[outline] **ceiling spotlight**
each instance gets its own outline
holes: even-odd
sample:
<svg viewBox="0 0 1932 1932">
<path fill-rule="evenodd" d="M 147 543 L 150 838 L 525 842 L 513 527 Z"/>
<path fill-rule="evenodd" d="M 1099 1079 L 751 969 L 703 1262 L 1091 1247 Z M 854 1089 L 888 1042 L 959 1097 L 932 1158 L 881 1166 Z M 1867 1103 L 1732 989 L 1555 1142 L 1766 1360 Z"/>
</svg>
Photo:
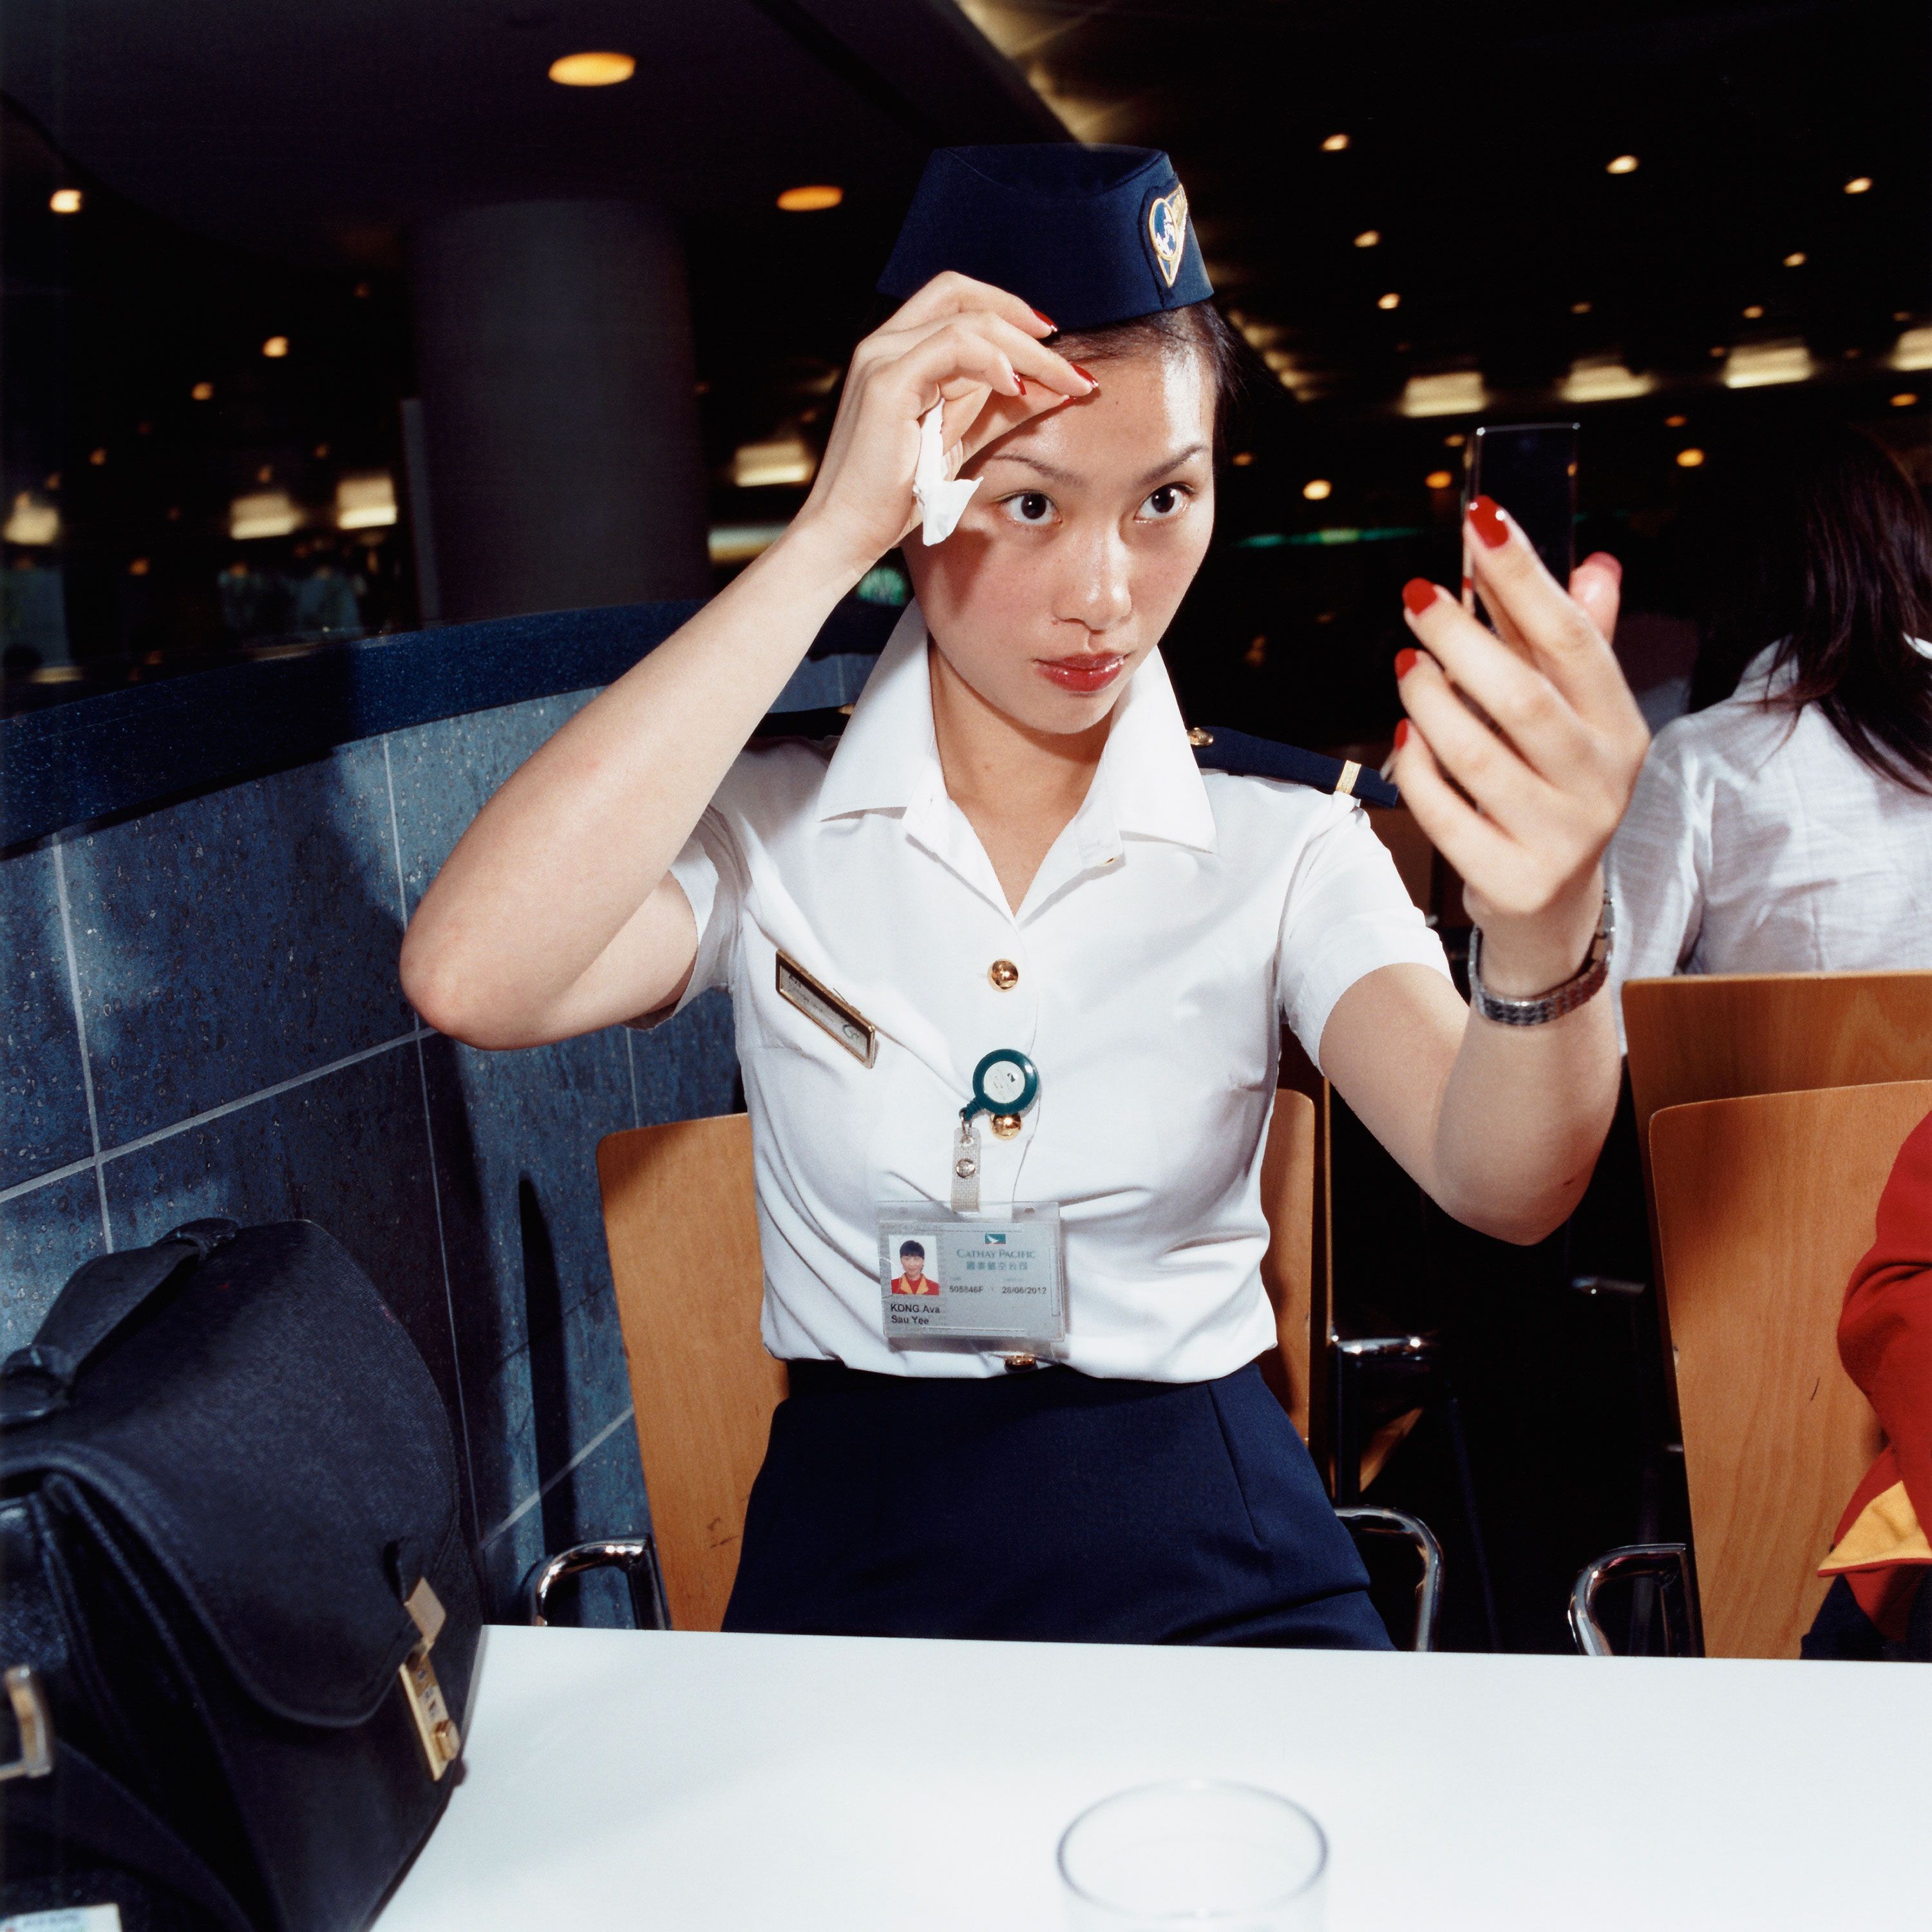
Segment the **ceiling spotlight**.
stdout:
<svg viewBox="0 0 1932 1932">
<path fill-rule="evenodd" d="M 91 452 L 88 459 L 90 464 L 95 466 L 104 466 L 107 460 L 107 452 L 104 447 L 97 447 Z"/>
<path fill-rule="evenodd" d="M 214 385 L 209 382 L 203 381 L 194 383 L 190 392 L 192 399 L 199 402 L 204 402 L 212 399 L 214 393 Z"/>
<path fill-rule="evenodd" d="M 267 338 L 262 344 L 261 352 L 264 356 L 271 359 L 279 359 L 287 356 L 290 346 L 289 338 L 278 334 Z"/>
<path fill-rule="evenodd" d="M 1712 358 L 1720 358 L 1727 356 L 1730 352 L 1727 346 L 1724 345 L 1717 345 L 1712 347 L 1708 352 Z"/>
<path fill-rule="evenodd" d="M 1895 322 L 1904 322 L 1910 319 L 1910 312 L 1905 310 L 1893 311 L 1892 319 Z"/>
<path fill-rule="evenodd" d="M 1448 489 L 1452 486 L 1454 480 L 1451 472 L 1447 470 L 1437 470 L 1429 473 L 1424 480 L 1426 487 L 1432 490 Z"/>
<path fill-rule="evenodd" d="M 1670 428 L 1681 428 L 1688 424 L 1688 417 L 1682 414 L 1673 414 L 1664 418 L 1665 426 Z"/>
<path fill-rule="evenodd" d="M 778 194 L 776 204 L 780 209 L 788 212 L 815 212 L 838 207 L 843 200 L 843 188 L 832 184 L 806 184 L 790 188 Z"/>
<path fill-rule="evenodd" d="M 1304 484 L 1302 493 L 1305 499 L 1312 501 L 1322 501 L 1329 497 L 1332 491 L 1332 484 L 1328 479 L 1318 478 L 1311 480 Z"/>
<path fill-rule="evenodd" d="M 1789 268 L 1795 268 L 1804 266 L 1808 258 L 1804 250 L 1794 250 L 1783 258 L 1783 265 Z"/>
<path fill-rule="evenodd" d="M 1742 311 L 1743 317 L 1747 320 L 1754 320 L 1762 319 L 1765 314 L 1764 308 L 1760 304 L 1754 304 L 1746 307 Z"/>
<path fill-rule="evenodd" d="M 1378 298 L 1376 304 L 1378 309 L 1386 311 L 1395 310 L 1400 305 L 1400 294 L 1392 292 L 1385 293 Z"/>
<path fill-rule="evenodd" d="M 1354 236 L 1354 245 L 1359 248 L 1370 248 L 1377 245 L 1382 238 L 1378 231 L 1372 229 L 1364 231 Z"/>
<path fill-rule="evenodd" d="M 1702 466 L 1705 460 L 1705 452 L 1700 448 L 1688 447 L 1676 452 L 1675 460 L 1678 467 L 1694 468 Z"/>
<path fill-rule="evenodd" d="M 1919 399 L 1917 394 L 1912 392 L 1900 392 L 1888 398 L 1891 406 L 1902 408 L 1910 407 L 1917 404 Z"/>
<path fill-rule="evenodd" d="M 1232 460 L 1234 466 L 1250 466 L 1254 463 L 1255 458 L 1253 452 L 1244 450 L 1234 454 Z"/>
<path fill-rule="evenodd" d="M 1345 133 L 1336 133 L 1327 136 L 1321 143 L 1322 152 L 1338 152 L 1346 150 L 1349 146 L 1349 136 Z"/>
<path fill-rule="evenodd" d="M 1862 194 L 1870 190 L 1874 184 L 1871 178 L 1861 176 L 1846 181 L 1844 186 L 1844 191 L 1848 194 Z"/>
<path fill-rule="evenodd" d="M 1625 175 L 1636 171 L 1640 165 L 1638 158 L 1633 154 L 1622 154 L 1612 159 L 1606 164 L 1606 172 L 1614 175 Z"/>
<path fill-rule="evenodd" d="M 83 198 L 80 190 L 71 188 L 64 188 L 56 190 L 50 197 L 49 206 L 51 211 L 58 214 L 67 215 L 80 212 L 83 205 Z"/>
<path fill-rule="evenodd" d="M 552 63 L 548 70 L 549 80 L 560 85 L 574 87 L 600 87 L 622 82 L 631 79 L 635 70 L 636 60 L 627 54 L 610 51 L 586 51 L 563 56 Z"/>
<path fill-rule="evenodd" d="M 1579 301 L 1570 304 L 1570 313 L 1575 315 L 1583 315 L 1591 313 L 1593 304 L 1588 301 Z"/>
<path fill-rule="evenodd" d="M 1462 433 L 1457 433 L 1447 436 L 1444 440 L 1445 446 L 1453 448 L 1462 448 L 1464 446 L 1467 439 Z"/>
</svg>

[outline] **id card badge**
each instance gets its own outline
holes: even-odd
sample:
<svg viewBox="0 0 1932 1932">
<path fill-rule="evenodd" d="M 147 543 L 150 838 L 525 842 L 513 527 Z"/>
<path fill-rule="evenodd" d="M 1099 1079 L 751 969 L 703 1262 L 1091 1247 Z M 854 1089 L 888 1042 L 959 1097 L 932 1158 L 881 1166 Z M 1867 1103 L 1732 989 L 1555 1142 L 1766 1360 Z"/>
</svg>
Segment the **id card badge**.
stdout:
<svg viewBox="0 0 1932 1932">
<path fill-rule="evenodd" d="M 962 1214 L 928 1201 L 883 1204 L 879 1209 L 879 1263 L 885 1340 L 893 1348 L 987 1353 L 1050 1360 L 1062 1354 L 1067 1332 L 1061 1224 L 1058 1203 L 1016 1203 L 1005 1213 Z"/>
</svg>

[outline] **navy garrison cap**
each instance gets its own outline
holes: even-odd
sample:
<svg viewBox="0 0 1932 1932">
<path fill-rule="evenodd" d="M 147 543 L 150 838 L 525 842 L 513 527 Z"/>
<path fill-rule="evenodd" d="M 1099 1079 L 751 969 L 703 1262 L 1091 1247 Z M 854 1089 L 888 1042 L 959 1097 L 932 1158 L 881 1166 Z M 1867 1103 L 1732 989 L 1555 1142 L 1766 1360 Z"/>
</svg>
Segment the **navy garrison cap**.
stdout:
<svg viewBox="0 0 1932 1932">
<path fill-rule="evenodd" d="M 942 271 L 954 270 L 1010 291 L 1066 331 L 1091 328 L 1204 301 L 1213 294 L 1189 218 L 1187 198 L 1166 154 L 1149 148 L 1060 143 L 964 147 L 938 150 L 931 155 L 878 290 L 902 302 Z"/>
</svg>

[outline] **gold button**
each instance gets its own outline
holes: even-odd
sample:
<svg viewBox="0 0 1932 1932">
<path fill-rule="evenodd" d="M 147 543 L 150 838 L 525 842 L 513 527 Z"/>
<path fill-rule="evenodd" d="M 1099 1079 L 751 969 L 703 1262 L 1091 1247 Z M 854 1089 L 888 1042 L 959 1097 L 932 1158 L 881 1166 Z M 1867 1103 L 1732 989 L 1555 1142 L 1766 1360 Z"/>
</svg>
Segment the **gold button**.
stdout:
<svg viewBox="0 0 1932 1932">
<path fill-rule="evenodd" d="M 991 1128 L 995 1136 L 1003 1139 L 1011 1139 L 1020 1132 L 1022 1124 L 1020 1115 L 1012 1114 L 994 1114 L 991 1118 Z"/>
<path fill-rule="evenodd" d="M 1002 991 L 1011 990 L 1017 983 L 1019 976 L 1018 967 L 1010 960 L 999 959 L 993 962 L 988 971 L 988 980 L 996 989 Z"/>
</svg>

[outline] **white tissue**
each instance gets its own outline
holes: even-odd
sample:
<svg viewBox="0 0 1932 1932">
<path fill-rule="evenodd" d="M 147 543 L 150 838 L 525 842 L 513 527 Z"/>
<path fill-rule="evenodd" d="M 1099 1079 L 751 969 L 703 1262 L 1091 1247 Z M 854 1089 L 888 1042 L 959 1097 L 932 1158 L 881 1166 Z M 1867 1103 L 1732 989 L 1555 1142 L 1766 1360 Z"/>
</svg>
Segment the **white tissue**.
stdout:
<svg viewBox="0 0 1932 1932">
<path fill-rule="evenodd" d="M 942 442 L 943 399 L 920 418 L 920 440 L 914 482 L 914 502 L 922 518 L 922 540 L 928 546 L 940 543 L 952 533 L 976 488 L 978 479 L 958 481 L 948 478 Z"/>
</svg>

